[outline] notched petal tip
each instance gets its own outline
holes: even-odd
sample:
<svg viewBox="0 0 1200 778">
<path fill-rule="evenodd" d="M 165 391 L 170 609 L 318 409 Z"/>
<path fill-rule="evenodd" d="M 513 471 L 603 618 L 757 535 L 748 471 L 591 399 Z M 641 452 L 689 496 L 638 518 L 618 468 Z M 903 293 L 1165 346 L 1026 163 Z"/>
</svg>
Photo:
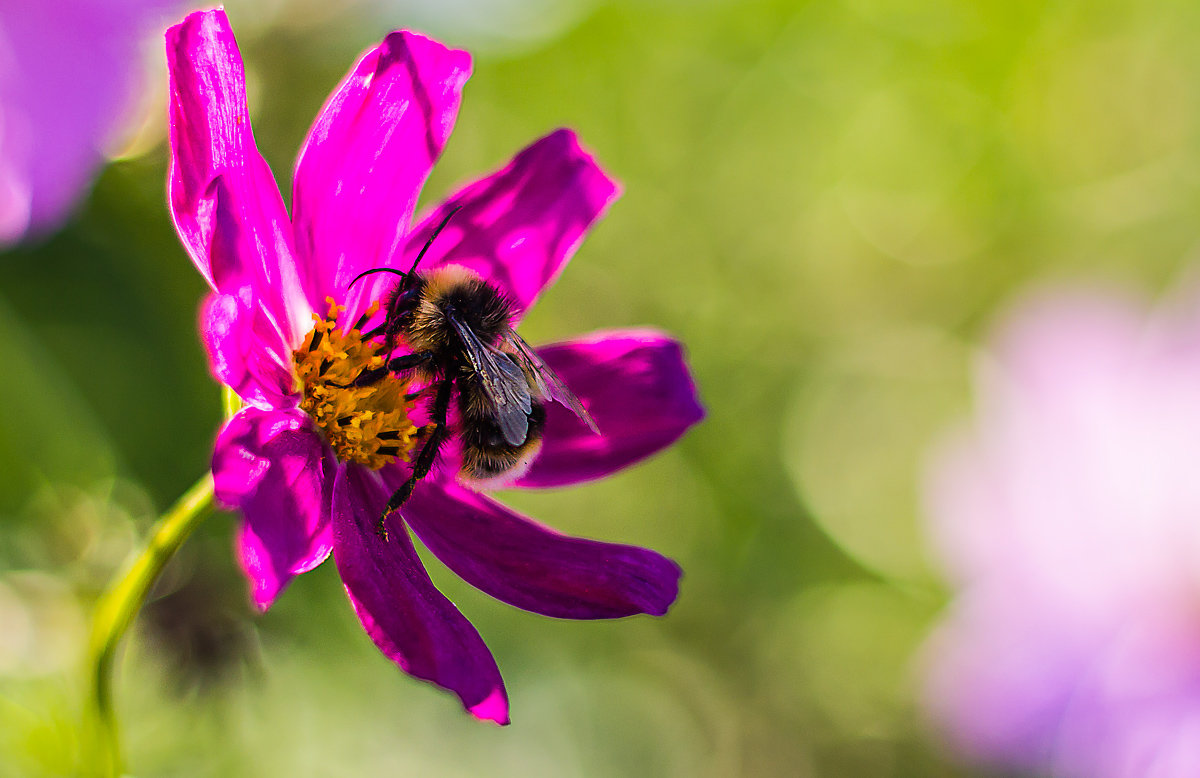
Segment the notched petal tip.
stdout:
<svg viewBox="0 0 1200 778">
<path fill-rule="evenodd" d="M 583 241 L 587 233 L 618 196 L 621 187 L 600 168 L 591 154 L 581 147 L 574 132 L 562 128 L 530 144 L 501 169 L 464 187 L 428 214 L 406 239 L 405 262 L 410 263 L 451 210 L 460 209 L 444 235 L 431 246 L 422 265 L 428 269 L 449 264 L 465 265 L 478 273 L 508 296 L 518 319 L 544 289 L 553 283 Z"/>
<path fill-rule="evenodd" d="M 665 616 L 677 600 L 679 593 L 679 584 L 683 574 L 681 566 L 673 560 L 651 551 L 657 558 L 654 563 L 653 586 L 647 588 L 650 593 L 642 602 L 643 612 L 650 616 L 659 617 Z"/>
<path fill-rule="evenodd" d="M 165 32 L 165 37 L 169 48 L 174 46 L 189 36 L 196 34 L 209 38 L 221 36 L 227 32 L 232 35 L 228 19 L 223 7 L 218 6 L 214 8 L 194 11 L 188 14 L 179 23 L 169 26 Z"/>
<path fill-rule="evenodd" d="M 509 705 L 506 693 L 502 688 L 497 688 L 484 701 L 473 706 L 468 709 L 471 714 L 482 721 L 491 721 L 501 726 L 506 726 L 510 724 Z"/>
<path fill-rule="evenodd" d="M 433 60 L 436 64 L 436 70 L 442 77 L 441 83 L 451 90 L 458 90 L 470 77 L 473 67 L 472 57 L 468 51 L 451 48 L 433 38 L 412 30 L 399 30 L 386 35 L 380 46 L 381 55 L 379 69 L 383 69 L 395 63 L 399 58 L 409 67 L 416 67 L 416 63 L 424 63 Z"/>
<path fill-rule="evenodd" d="M 566 159 L 575 159 L 583 166 L 593 172 L 589 183 L 593 192 L 603 204 L 598 218 L 624 193 L 624 186 L 602 167 L 596 159 L 595 154 L 581 142 L 577 133 L 572 129 L 563 127 L 556 129 L 534 143 L 533 146 L 542 146 L 548 150 Z"/>
</svg>

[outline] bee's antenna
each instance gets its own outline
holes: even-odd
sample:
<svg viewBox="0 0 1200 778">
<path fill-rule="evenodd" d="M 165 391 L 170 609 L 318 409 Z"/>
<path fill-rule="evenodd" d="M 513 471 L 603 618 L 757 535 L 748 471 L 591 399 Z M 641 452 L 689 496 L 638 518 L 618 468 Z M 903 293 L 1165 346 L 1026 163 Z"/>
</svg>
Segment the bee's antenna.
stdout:
<svg viewBox="0 0 1200 778">
<path fill-rule="evenodd" d="M 367 270 L 357 275 L 349 284 L 347 288 L 348 289 L 352 288 L 360 279 L 366 276 L 377 273 L 390 273 L 404 277 L 407 275 L 403 272 L 392 268 L 386 268 L 382 267 Z"/>
<path fill-rule="evenodd" d="M 445 227 L 454 215 L 464 207 L 460 205 L 450 210 L 450 211 L 432 233 L 417 256 L 409 272 L 410 273 L 414 272 L 419 263 L 429 249 L 436 238 Z"/>
<path fill-rule="evenodd" d="M 349 284 L 347 288 L 351 288 L 363 277 L 376 273 L 390 273 L 405 278 L 415 271 L 416 267 L 429 249 L 436 238 L 447 225 L 450 220 L 463 206 L 453 207 L 435 229 L 420 251 L 408 273 L 392 268 L 381 267 L 367 270 L 357 275 Z"/>
</svg>

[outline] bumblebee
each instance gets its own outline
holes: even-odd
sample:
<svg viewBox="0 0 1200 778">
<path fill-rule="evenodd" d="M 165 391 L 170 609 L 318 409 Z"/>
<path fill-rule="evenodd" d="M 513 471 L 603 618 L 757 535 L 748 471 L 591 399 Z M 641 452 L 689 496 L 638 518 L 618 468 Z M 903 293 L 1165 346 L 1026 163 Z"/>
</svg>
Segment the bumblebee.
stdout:
<svg viewBox="0 0 1200 778">
<path fill-rule="evenodd" d="M 357 385 L 371 385 L 389 373 L 402 374 L 426 386 L 422 391 L 433 395 L 429 423 L 423 432 L 425 440 L 413 464 L 410 478 L 391 496 L 378 524 L 382 533 L 384 520 L 408 500 L 417 483 L 427 475 L 450 434 L 448 419 L 452 400 L 457 397 L 457 431 L 461 446 L 460 479 L 479 487 L 495 486 L 513 480 L 526 471 L 541 448 L 548 401 L 556 401 L 568 408 L 596 434 L 600 431 L 582 403 L 513 328 L 514 304 L 498 289 L 468 267 L 449 265 L 426 271 L 416 269 L 430 246 L 458 209 L 453 211 L 436 227 L 407 273 L 391 268 L 375 268 L 359 274 L 351 283 L 373 273 L 389 273 L 400 277 L 386 299 L 384 321 L 365 335 L 364 339 L 384 338 L 383 354 L 392 355 L 403 343 L 411 352 L 390 358 L 383 366 L 363 373 L 353 382 Z"/>
</svg>

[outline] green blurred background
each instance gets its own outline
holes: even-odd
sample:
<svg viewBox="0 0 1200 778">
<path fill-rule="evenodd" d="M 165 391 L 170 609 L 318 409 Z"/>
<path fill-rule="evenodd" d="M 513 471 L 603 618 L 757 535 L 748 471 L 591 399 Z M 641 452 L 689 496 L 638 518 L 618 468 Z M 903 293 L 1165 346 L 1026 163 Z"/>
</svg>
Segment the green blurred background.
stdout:
<svg viewBox="0 0 1200 778">
<path fill-rule="evenodd" d="M 233 516 L 217 513 L 184 548 L 128 643 L 119 669 L 118 701 L 132 774 L 148 776 L 926 776 L 982 774 L 947 756 L 917 706 L 919 646 L 947 596 L 921 542 L 920 479 L 925 452 L 969 410 L 969 375 L 977 347 L 1003 305 L 1030 284 L 1085 281 L 1155 292 L 1183 272 L 1196 250 L 1200 170 L 1200 6 L 1191 0 L 844 0 L 837 2 L 455 2 L 439 10 L 420 3 L 239 2 L 228 6 L 247 64 L 256 135 L 285 192 L 307 124 L 358 53 L 391 29 L 411 25 L 477 54 L 456 130 L 425 194 L 431 202 L 556 126 L 572 126 L 627 191 L 522 329 L 535 344 L 602 327 L 657 325 L 684 339 L 710 417 L 672 450 L 610 480 L 570 490 L 506 495 L 508 502 L 565 532 L 654 547 L 685 567 L 680 600 L 667 618 L 600 623 L 556 622 L 495 603 L 431 563 L 434 578 L 477 626 L 495 653 L 511 692 L 513 725 L 505 730 L 474 722 L 450 696 L 400 674 L 360 631 L 331 564 L 297 580 L 267 616 L 253 616 L 230 553 Z M 0 357 L 6 367 L 0 436 L 0 776 L 72 774 L 88 607 L 156 515 L 206 469 L 221 407 L 194 329 L 203 283 L 177 242 L 163 201 L 165 78 L 160 69 L 145 126 L 131 150 L 108 166 L 71 221 L 53 237 L 0 255 Z"/>
</svg>

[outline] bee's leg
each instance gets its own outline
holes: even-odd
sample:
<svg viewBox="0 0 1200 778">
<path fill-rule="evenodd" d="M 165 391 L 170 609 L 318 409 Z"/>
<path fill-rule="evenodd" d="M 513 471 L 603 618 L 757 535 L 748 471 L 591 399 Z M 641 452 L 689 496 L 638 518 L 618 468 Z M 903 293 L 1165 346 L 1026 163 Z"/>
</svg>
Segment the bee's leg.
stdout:
<svg viewBox="0 0 1200 778">
<path fill-rule="evenodd" d="M 340 388 L 346 388 L 366 386 L 372 385 L 383 379 L 389 372 L 387 366 L 371 369 L 361 371 L 357 377 L 352 382 L 345 384 L 334 384 Z"/>
<path fill-rule="evenodd" d="M 412 403 L 419 400 L 425 400 L 436 394 L 437 383 L 431 383 L 417 390 L 404 395 L 405 402 Z M 427 425 L 428 428 L 433 425 Z"/>
<path fill-rule="evenodd" d="M 397 357 L 389 361 L 384 365 L 380 367 L 362 371 L 350 384 L 336 385 L 342 388 L 369 386 L 375 384 L 389 374 L 406 371 L 420 366 L 432 360 L 432 352 L 424 351 Z"/>
<path fill-rule="evenodd" d="M 385 523 L 390 515 L 404 505 L 411 495 L 418 482 L 427 475 L 433 464 L 440 448 L 447 436 L 447 416 L 453 385 L 453 381 L 447 377 L 439 381 L 437 393 L 431 413 L 432 429 L 413 464 L 411 476 L 389 499 L 378 521 L 377 532 L 386 540 L 387 534 Z"/>
<path fill-rule="evenodd" d="M 394 358 L 389 361 L 386 366 L 387 371 L 395 373 L 402 372 L 416 368 L 428 363 L 432 360 L 433 356 L 432 352 L 425 351 L 409 354 Z"/>
<path fill-rule="evenodd" d="M 437 424 L 426 424 L 416 430 L 416 432 L 411 436 L 412 440 L 418 443 L 423 443 L 428 440 L 437 427 Z"/>
</svg>

